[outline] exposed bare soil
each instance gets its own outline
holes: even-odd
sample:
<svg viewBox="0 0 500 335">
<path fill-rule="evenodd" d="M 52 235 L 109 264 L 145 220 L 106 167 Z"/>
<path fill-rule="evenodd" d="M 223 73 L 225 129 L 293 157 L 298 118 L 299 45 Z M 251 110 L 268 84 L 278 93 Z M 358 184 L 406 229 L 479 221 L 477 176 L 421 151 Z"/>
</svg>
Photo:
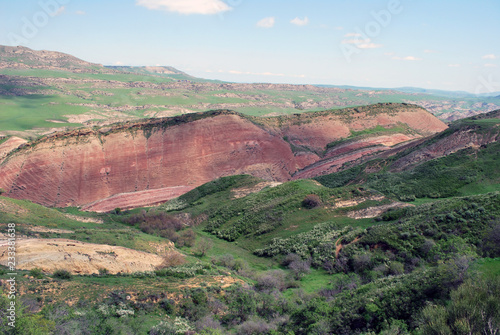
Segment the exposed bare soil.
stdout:
<svg viewBox="0 0 500 335">
<path fill-rule="evenodd" d="M 114 274 L 121 272 L 126 273 L 152 271 L 164 261 L 163 257 L 153 254 L 117 246 L 101 245 L 65 239 L 18 239 L 16 243 L 16 250 L 17 268 L 27 270 L 34 268 L 39 268 L 45 272 L 51 273 L 59 269 L 64 269 L 76 274 L 87 274 L 98 273 L 103 268 Z M 0 241 L 0 264 L 7 265 L 8 250 L 6 240 Z"/>
</svg>

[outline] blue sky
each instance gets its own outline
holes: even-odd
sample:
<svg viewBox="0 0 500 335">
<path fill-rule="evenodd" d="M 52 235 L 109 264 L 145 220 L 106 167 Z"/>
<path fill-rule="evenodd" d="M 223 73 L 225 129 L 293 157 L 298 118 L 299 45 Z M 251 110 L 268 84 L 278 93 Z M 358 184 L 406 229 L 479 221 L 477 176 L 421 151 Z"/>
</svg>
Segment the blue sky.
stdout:
<svg viewBox="0 0 500 335">
<path fill-rule="evenodd" d="M 0 0 L 0 45 L 23 45 L 31 48 L 66 52 L 85 60 L 110 65 L 169 65 L 199 77 L 240 82 L 257 82 L 350 85 L 380 87 L 410 86 L 482 93 L 500 90 L 500 44 L 498 38 L 500 31 L 500 1 L 496 0 L 383 0 L 307 0 L 84 0 L 34 0 L 12 1 Z"/>
</svg>

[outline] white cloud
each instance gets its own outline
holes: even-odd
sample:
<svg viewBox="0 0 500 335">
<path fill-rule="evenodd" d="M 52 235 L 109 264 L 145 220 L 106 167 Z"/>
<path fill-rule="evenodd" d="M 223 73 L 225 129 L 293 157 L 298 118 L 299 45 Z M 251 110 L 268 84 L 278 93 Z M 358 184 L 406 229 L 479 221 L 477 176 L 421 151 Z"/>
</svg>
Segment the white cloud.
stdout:
<svg viewBox="0 0 500 335">
<path fill-rule="evenodd" d="M 361 49 L 368 49 L 379 48 L 383 46 L 384 45 L 372 43 L 361 43 L 363 44 L 358 44 L 357 47 Z"/>
<path fill-rule="evenodd" d="M 84 11 L 79 10 L 75 12 L 77 15 L 86 15 L 86 12 Z"/>
<path fill-rule="evenodd" d="M 383 46 L 384 45 L 372 43 L 370 38 L 366 39 L 354 38 L 351 39 L 346 39 L 342 41 L 342 44 L 352 44 L 356 46 L 357 48 L 362 49 L 368 49 L 379 48 Z M 350 33 L 345 35 L 347 37 L 358 37 L 362 35 L 358 34 L 354 34 Z"/>
<path fill-rule="evenodd" d="M 270 28 L 274 27 L 275 23 L 275 18 L 273 17 L 266 17 L 256 23 L 257 27 L 266 28 Z"/>
<path fill-rule="evenodd" d="M 486 55 L 485 55 L 481 58 L 484 59 L 496 59 L 497 57 L 493 54 L 488 54 Z"/>
<path fill-rule="evenodd" d="M 291 23 L 298 26 L 304 26 L 308 25 L 309 21 L 308 17 L 303 18 L 305 19 L 299 19 L 301 18 L 297 17 L 290 21 L 290 23 Z"/>
<path fill-rule="evenodd" d="M 136 0 L 136 5 L 144 7 L 151 10 L 161 10 L 183 14 L 196 14 L 211 15 L 231 10 L 232 8 L 222 1 L 220 0 Z"/>
<path fill-rule="evenodd" d="M 362 35 L 358 33 L 346 33 L 348 34 L 344 35 L 344 37 L 359 37 Z"/>
<path fill-rule="evenodd" d="M 437 53 L 437 51 L 428 49 L 424 50 L 424 53 Z"/>
<path fill-rule="evenodd" d="M 237 75 L 244 74 L 250 74 L 249 72 L 245 72 L 233 70 L 230 70 L 229 73 L 232 74 L 239 74 Z"/>
<path fill-rule="evenodd" d="M 65 6 L 60 6 L 62 7 L 59 7 L 57 11 L 54 13 L 54 17 L 55 16 L 61 15 L 64 12 L 66 8 Z"/>
<path fill-rule="evenodd" d="M 287 74 L 280 73 L 266 72 L 254 72 L 246 71 L 232 70 L 226 71 L 222 70 L 218 70 L 217 72 L 222 73 L 227 73 L 237 75 L 243 75 L 262 76 L 266 76 L 283 77 L 304 78 L 308 77 L 307 76 L 303 74 L 298 75 L 294 74 L 289 75 Z M 204 71 L 207 72 L 212 72 L 214 71 L 208 70 Z"/>
<path fill-rule="evenodd" d="M 368 43 L 372 40 L 368 39 L 364 39 L 366 40 L 360 39 L 347 39 L 342 41 L 342 44 L 355 44 Z"/>
<path fill-rule="evenodd" d="M 392 52 L 387 52 L 385 53 L 384 54 L 384 55 L 388 56 L 392 56 L 396 53 Z"/>
<path fill-rule="evenodd" d="M 495 64 L 484 64 L 484 67 L 490 67 L 495 68 L 498 66 Z"/>
<path fill-rule="evenodd" d="M 412 56 L 408 56 L 406 57 L 394 57 L 391 59 L 397 60 L 414 61 L 419 61 L 423 59 Z"/>
<path fill-rule="evenodd" d="M 450 64 L 447 66 L 452 67 L 459 67 L 462 65 L 458 64 Z"/>
<path fill-rule="evenodd" d="M 341 26 L 338 26 L 333 28 L 336 30 L 341 30 L 345 29 Z"/>
<path fill-rule="evenodd" d="M 119 66 L 123 65 L 123 62 L 119 61 L 116 61 L 114 64 L 114 65 Z"/>
<path fill-rule="evenodd" d="M 270 76 L 285 76 L 285 74 L 279 73 L 263 72 L 265 73 L 251 73 L 255 75 Z"/>
<path fill-rule="evenodd" d="M 264 73 L 246 72 L 235 70 L 231 70 L 227 72 L 231 74 L 242 75 L 249 75 L 268 76 L 285 76 L 285 74 L 280 73 L 262 72 Z M 226 72 L 222 70 L 221 70 L 218 72 Z"/>
</svg>

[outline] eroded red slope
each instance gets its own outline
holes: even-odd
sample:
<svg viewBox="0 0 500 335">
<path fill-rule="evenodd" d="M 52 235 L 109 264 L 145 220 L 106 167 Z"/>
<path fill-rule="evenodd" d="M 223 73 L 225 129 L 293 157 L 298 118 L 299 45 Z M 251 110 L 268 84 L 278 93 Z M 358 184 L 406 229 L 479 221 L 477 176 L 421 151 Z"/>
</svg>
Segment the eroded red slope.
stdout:
<svg viewBox="0 0 500 335">
<path fill-rule="evenodd" d="M 293 151 L 289 141 L 314 149 L 322 149 L 328 143 L 350 134 L 349 129 L 391 124 L 396 124 L 411 115 L 408 124 L 415 123 L 416 136 L 427 135 L 446 128 L 444 124 L 421 108 L 398 105 L 402 109 L 401 113 L 396 112 L 365 115 L 365 119 L 353 118 L 347 119 L 336 112 L 330 112 L 307 116 L 305 123 L 296 116 L 287 118 L 282 125 L 277 125 L 275 119 L 269 119 L 259 122 L 232 112 L 221 111 L 140 123 L 120 125 L 104 129 L 86 129 L 46 137 L 11 154 L 0 166 L 0 187 L 5 189 L 10 197 L 30 200 L 46 206 L 85 206 L 92 210 L 104 211 L 119 207 L 125 208 L 150 205 L 167 200 L 214 179 L 227 175 L 248 174 L 274 181 L 286 181 L 291 179 L 293 174 L 320 160 L 318 154 L 305 150 Z M 422 126 L 418 126 L 418 119 L 423 119 Z"/>
</svg>

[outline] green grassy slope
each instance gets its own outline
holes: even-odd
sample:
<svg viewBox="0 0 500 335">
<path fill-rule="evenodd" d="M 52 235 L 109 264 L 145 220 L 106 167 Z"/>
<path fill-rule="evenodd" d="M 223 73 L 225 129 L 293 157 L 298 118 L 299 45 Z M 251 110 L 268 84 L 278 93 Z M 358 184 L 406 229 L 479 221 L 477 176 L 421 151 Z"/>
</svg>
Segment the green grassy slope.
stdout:
<svg viewBox="0 0 500 335">
<path fill-rule="evenodd" d="M 320 183 L 329 187 L 338 187 L 349 184 L 361 182 L 389 196 L 405 201 L 412 201 L 418 198 L 444 198 L 452 196 L 463 196 L 500 190 L 500 171 L 497 166 L 500 158 L 500 145 L 497 141 L 486 145 L 479 150 L 473 147 L 461 150 L 447 156 L 425 162 L 406 171 L 398 172 L 390 172 L 392 164 L 396 161 L 441 140 L 445 139 L 457 132 L 465 130 L 472 141 L 476 135 L 498 136 L 499 118 L 472 118 L 455 122 L 450 128 L 416 147 L 407 150 L 387 159 L 373 161 L 336 173 L 315 178 Z M 384 167 L 377 172 L 366 174 L 366 168 L 375 166 Z"/>
<path fill-rule="evenodd" d="M 59 315 L 63 309 L 72 316 L 68 319 L 82 329 L 88 327 L 87 318 L 114 334 L 137 323 L 137 333 L 146 333 L 163 320 L 174 328 L 181 321 L 199 332 L 209 327 L 200 321 L 208 316 L 222 332 L 247 333 L 252 322 L 285 334 L 357 333 L 414 330 L 421 322 L 420 315 L 429 303 L 445 306 L 456 290 L 468 285 L 467 278 L 497 278 L 500 252 L 495 245 L 500 215 L 500 192 L 484 193 L 487 189 L 478 189 L 478 195 L 432 199 L 415 207 L 395 209 L 372 219 L 353 219 L 346 216 L 349 211 L 390 203 L 391 199 L 369 200 L 372 196 L 381 195 L 366 184 L 329 188 L 311 180 L 295 181 L 257 191 L 262 180 L 248 176 L 231 176 L 208 183 L 155 209 L 141 209 L 117 214 L 95 215 L 69 208 L 61 211 L 77 215 L 104 219 L 104 224 L 82 223 L 66 217 L 64 213 L 22 201 L 0 198 L 3 207 L 0 221 L 71 229 L 78 231 L 76 238 L 104 243 L 114 243 L 140 249 L 140 243 L 122 242 L 132 235 L 135 241 L 166 240 L 161 237 L 138 232 L 148 224 L 147 216 L 168 211 L 168 215 L 190 217 L 190 226 L 179 231 L 180 236 L 191 229 L 195 234 L 195 242 L 188 245 L 175 242 L 180 250 L 187 255 L 188 264 L 150 273 L 116 276 L 78 276 L 69 281 L 51 280 L 45 273 L 36 283 L 24 278 L 18 282 L 24 289 L 24 299 L 45 306 L 38 320 L 49 320 L 56 327 L 70 327 Z M 482 165 L 473 165 L 463 156 L 450 158 L 444 165 L 448 169 L 466 167 L 472 170 L 499 160 L 488 145 L 476 153 Z M 229 280 L 227 276 L 240 280 L 245 285 L 221 288 L 221 279 Z M 308 208 L 302 200 L 314 194 L 321 200 L 314 209 Z M 401 178 L 400 187 L 415 188 L 409 179 Z M 198 246 L 209 240 L 209 248 L 201 255 Z M 335 208 L 336 204 L 354 200 L 349 207 Z M 120 319 L 123 310 L 134 311 L 133 315 Z M 78 302 L 71 307 L 60 303 L 64 301 Z M 6 277 L 6 271 L 0 268 L 0 278 Z M 130 221 L 135 217 L 146 221 Z M 478 184 L 475 178 L 468 185 Z M 474 175 L 486 176 L 476 170 Z M 235 199 L 235 194 L 246 195 Z"/>
</svg>

